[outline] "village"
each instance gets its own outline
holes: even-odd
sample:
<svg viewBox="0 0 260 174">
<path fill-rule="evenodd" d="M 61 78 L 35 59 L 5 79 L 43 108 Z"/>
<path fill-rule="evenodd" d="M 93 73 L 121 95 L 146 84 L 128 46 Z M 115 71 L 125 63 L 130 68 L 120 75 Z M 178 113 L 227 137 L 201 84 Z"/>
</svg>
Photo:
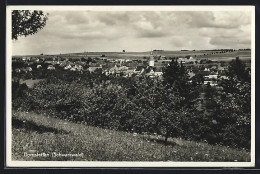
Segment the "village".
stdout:
<svg viewBox="0 0 260 174">
<path fill-rule="evenodd" d="M 173 58 L 159 55 L 154 55 L 153 51 L 151 51 L 149 56 L 145 57 L 141 59 L 134 59 L 118 58 L 118 59 L 106 57 L 106 55 L 102 55 L 93 57 L 83 56 L 79 58 L 74 58 L 58 56 L 35 56 L 13 57 L 13 62 L 18 62 L 23 63 L 24 67 L 14 67 L 13 69 L 16 73 L 38 71 L 44 68 L 51 71 L 54 71 L 58 68 L 70 71 L 76 71 L 81 72 L 86 71 L 93 72 L 100 68 L 105 75 L 111 75 L 127 77 L 144 75 L 152 78 L 157 76 L 158 78 L 162 77 L 163 72 L 163 68 L 169 65 Z M 181 57 L 177 57 L 177 61 L 185 67 L 191 80 L 196 74 L 201 74 L 204 78 L 204 84 L 209 84 L 212 86 L 218 86 L 218 80 L 227 78 L 225 74 L 228 67 L 228 63 L 223 61 L 213 61 L 208 58 L 197 58 L 190 56 L 185 56 Z M 248 68 L 252 65 L 246 64 Z"/>
</svg>

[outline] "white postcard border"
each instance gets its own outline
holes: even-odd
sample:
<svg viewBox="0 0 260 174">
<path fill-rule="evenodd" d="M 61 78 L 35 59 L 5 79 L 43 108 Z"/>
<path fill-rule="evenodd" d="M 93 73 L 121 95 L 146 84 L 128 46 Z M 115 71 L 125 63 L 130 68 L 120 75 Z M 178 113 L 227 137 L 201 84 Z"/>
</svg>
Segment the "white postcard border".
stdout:
<svg viewBox="0 0 260 174">
<path fill-rule="evenodd" d="M 255 165 L 255 7 L 253 6 L 196 6 L 196 8 L 193 6 L 7 6 L 6 11 L 6 132 L 6 167 L 254 167 Z M 80 11 L 84 10 L 95 11 L 251 11 L 251 162 L 136 162 L 111 162 L 89 161 L 13 161 L 11 158 L 11 153 L 12 149 L 11 142 L 12 138 L 11 127 L 11 98 L 12 100 L 11 91 L 11 72 L 12 50 L 11 27 L 11 10 L 31 10 L 35 10 L 62 11 L 64 10 L 69 11 Z"/>
</svg>

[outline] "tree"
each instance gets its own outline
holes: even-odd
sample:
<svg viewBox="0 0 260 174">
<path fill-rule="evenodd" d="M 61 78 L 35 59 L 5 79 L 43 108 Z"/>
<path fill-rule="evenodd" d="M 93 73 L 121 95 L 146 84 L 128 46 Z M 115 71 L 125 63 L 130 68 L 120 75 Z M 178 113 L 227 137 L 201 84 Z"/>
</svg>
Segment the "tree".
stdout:
<svg viewBox="0 0 260 174">
<path fill-rule="evenodd" d="M 222 91 L 219 91 L 219 94 L 215 95 L 214 101 L 215 109 L 215 119 L 219 126 L 215 129 L 215 133 L 221 136 L 226 137 L 219 140 L 224 144 L 228 144 L 234 146 L 250 148 L 250 142 L 251 124 L 250 126 L 251 118 L 251 86 L 250 75 L 244 63 L 237 57 L 236 59 L 231 61 L 229 64 L 227 75 L 228 79 L 223 79 L 220 84 L 223 89 Z"/>
<path fill-rule="evenodd" d="M 201 85 L 204 83 L 204 76 L 200 73 L 196 73 L 198 74 L 194 74 L 196 75 L 191 78 L 192 82 L 192 83 L 194 86 Z"/>
<path fill-rule="evenodd" d="M 178 61 L 176 60 L 172 60 L 172 62 L 167 67 L 163 69 L 163 80 L 164 84 L 167 88 L 171 88 L 175 94 L 180 96 L 182 103 L 181 105 L 187 105 L 191 104 L 190 101 L 192 101 L 190 93 L 191 93 L 191 85 L 189 82 L 189 77 L 187 72 L 185 68 L 182 63 L 178 63 Z"/>
<path fill-rule="evenodd" d="M 13 10 L 12 13 L 12 38 L 13 40 L 17 40 L 19 36 L 26 36 L 31 35 L 36 33 L 45 26 L 47 20 L 48 18 L 46 13 L 45 15 L 43 11 L 39 11 L 33 10 L 35 11 L 25 10 Z"/>
<path fill-rule="evenodd" d="M 231 61 L 229 66 L 228 69 L 227 76 L 231 78 L 229 79 L 237 78 L 239 81 L 244 82 L 250 82 L 250 78 L 248 70 L 246 70 L 246 66 L 245 63 L 242 62 L 239 58 L 240 57 L 236 57 L 236 59 Z"/>
<path fill-rule="evenodd" d="M 163 69 L 163 75 L 164 83 L 169 87 L 173 86 L 177 87 L 179 83 L 185 82 L 184 83 L 188 81 L 188 75 L 182 63 L 179 64 L 177 60 L 172 60 L 172 61 L 167 67 Z"/>
<path fill-rule="evenodd" d="M 246 69 L 246 65 L 237 57 L 236 59 L 231 61 L 229 64 L 228 70 L 226 74 L 228 78 L 228 79 L 223 80 L 221 81 L 221 85 L 226 93 L 236 93 L 239 91 L 238 87 L 240 84 L 249 83 L 249 84 L 251 83 L 250 76 L 248 69 Z"/>
</svg>

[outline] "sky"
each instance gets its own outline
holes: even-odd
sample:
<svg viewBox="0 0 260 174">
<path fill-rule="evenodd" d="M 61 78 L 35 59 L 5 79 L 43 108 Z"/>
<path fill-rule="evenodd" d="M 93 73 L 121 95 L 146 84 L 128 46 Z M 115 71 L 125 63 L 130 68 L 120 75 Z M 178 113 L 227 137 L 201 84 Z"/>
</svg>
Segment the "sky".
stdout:
<svg viewBox="0 0 260 174">
<path fill-rule="evenodd" d="M 148 51 L 156 49 L 167 50 L 180 50 L 185 49 L 189 50 L 230 48 L 234 49 L 251 47 L 251 19 L 249 11 L 47 11 L 48 15 L 48 19 L 45 27 L 36 34 L 25 37 L 19 37 L 18 40 L 12 41 L 12 55 L 45 54 L 54 54 L 80 52 L 103 51 L 109 51 L 109 52 L 126 50 L 127 51 Z"/>
</svg>

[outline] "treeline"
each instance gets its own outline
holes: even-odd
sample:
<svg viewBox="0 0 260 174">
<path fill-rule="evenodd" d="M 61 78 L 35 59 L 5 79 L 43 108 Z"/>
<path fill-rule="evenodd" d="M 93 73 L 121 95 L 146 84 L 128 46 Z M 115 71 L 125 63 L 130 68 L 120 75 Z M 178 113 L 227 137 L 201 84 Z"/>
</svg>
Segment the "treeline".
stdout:
<svg viewBox="0 0 260 174">
<path fill-rule="evenodd" d="M 191 140 L 202 141 L 206 141 L 212 144 L 218 144 L 249 149 L 250 145 L 251 111 L 250 113 L 251 104 L 250 77 L 243 63 L 238 59 L 231 61 L 229 68 L 229 79 L 222 81 L 221 88 L 216 88 L 209 85 L 203 86 L 203 77 L 199 75 L 194 76 L 191 83 L 184 66 L 174 60 L 163 70 L 163 78 L 150 78 L 145 76 L 127 77 L 106 76 L 99 71 L 85 75 L 87 76 L 71 74 L 68 81 L 62 74 L 52 76 L 36 85 L 31 90 L 14 82 L 13 83 L 13 109 L 32 111 L 40 113 L 45 113 L 55 117 L 98 127 L 123 131 L 142 133 L 155 133 L 165 137 L 165 144 L 168 137 L 179 137 Z"/>
</svg>

